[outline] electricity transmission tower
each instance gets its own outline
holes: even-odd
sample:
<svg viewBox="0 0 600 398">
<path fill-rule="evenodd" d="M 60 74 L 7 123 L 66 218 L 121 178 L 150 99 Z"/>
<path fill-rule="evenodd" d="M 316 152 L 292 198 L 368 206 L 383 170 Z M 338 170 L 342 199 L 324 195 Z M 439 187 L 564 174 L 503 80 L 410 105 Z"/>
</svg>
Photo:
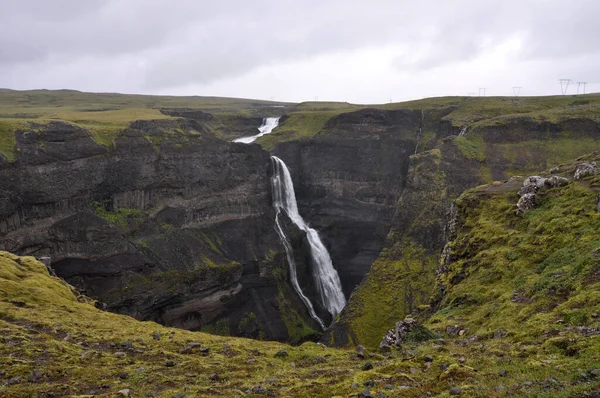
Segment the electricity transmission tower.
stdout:
<svg viewBox="0 0 600 398">
<path fill-rule="evenodd" d="M 469 92 L 468 95 L 470 96 L 474 96 L 477 94 L 474 92 Z"/>
<path fill-rule="evenodd" d="M 522 87 L 512 87 L 514 96 L 517 97 L 519 96 L 520 91 Z"/>
<path fill-rule="evenodd" d="M 566 95 L 568 88 L 569 84 L 573 81 L 570 79 L 559 79 L 559 81 L 561 85 L 561 93 L 562 95 Z"/>
<path fill-rule="evenodd" d="M 486 94 L 486 88 L 479 88 L 479 96 L 482 96 L 482 92 L 484 97 Z"/>
<path fill-rule="evenodd" d="M 588 82 L 577 82 L 578 85 L 577 90 L 577 94 L 579 94 L 580 86 L 583 85 L 583 94 L 587 93 L 586 92 L 585 88 L 587 83 Z"/>
</svg>

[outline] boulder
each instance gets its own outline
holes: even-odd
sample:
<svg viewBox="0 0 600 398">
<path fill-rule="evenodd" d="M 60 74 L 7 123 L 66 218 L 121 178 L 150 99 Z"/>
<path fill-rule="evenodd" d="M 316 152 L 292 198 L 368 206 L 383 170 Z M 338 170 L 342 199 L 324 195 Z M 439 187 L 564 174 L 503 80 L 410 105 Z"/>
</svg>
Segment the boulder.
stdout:
<svg viewBox="0 0 600 398">
<path fill-rule="evenodd" d="M 586 176 L 598 173 L 600 172 L 596 166 L 596 162 L 592 162 L 590 163 L 583 163 L 577 166 L 574 176 L 574 180 L 578 180 Z"/>
</svg>

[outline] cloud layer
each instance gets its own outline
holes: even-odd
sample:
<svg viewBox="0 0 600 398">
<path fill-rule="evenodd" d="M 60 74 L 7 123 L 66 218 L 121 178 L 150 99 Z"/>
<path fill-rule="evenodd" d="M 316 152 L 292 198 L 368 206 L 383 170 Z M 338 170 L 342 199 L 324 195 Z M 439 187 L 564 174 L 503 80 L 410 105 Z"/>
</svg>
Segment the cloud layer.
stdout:
<svg viewBox="0 0 600 398">
<path fill-rule="evenodd" d="M 367 2 L 355 0 L 303 1 L 180 0 L 169 2 L 160 0 L 4 0 L 0 17 L 0 87 L 20 89 L 41 88 L 73 88 L 78 90 L 167 94 L 219 95 L 300 101 L 314 98 L 363 102 L 382 102 L 436 95 L 464 95 L 486 86 L 488 95 L 510 95 L 512 86 L 523 86 L 523 94 L 553 94 L 559 92 L 557 79 L 562 77 L 588 82 L 588 88 L 600 91 L 599 48 L 600 26 L 595 20 L 600 13 L 600 3 L 592 0 L 561 1 L 557 0 L 456 0 L 451 2 L 374 0 Z"/>
</svg>

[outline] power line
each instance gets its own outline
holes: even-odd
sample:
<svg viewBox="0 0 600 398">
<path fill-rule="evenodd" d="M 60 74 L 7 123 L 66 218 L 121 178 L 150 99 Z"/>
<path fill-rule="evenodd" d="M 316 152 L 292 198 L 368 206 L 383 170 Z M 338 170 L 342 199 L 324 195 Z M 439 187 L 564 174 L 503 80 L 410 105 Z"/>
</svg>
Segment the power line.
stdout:
<svg viewBox="0 0 600 398">
<path fill-rule="evenodd" d="M 559 81 L 561 85 L 561 93 L 562 95 L 566 95 L 568 88 L 569 84 L 573 81 L 570 79 L 559 79 Z"/>
</svg>

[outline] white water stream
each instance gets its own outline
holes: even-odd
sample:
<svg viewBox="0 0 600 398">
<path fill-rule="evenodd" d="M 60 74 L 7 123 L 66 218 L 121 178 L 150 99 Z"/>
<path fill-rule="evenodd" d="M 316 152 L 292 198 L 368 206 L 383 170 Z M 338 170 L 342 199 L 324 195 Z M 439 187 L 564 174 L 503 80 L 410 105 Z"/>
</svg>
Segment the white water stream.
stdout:
<svg viewBox="0 0 600 398">
<path fill-rule="evenodd" d="M 245 137 L 238 138 L 233 140 L 232 142 L 249 144 L 253 142 L 258 138 L 264 135 L 271 133 L 273 129 L 277 127 L 279 123 L 279 117 L 269 117 L 263 119 L 263 123 L 258 129 L 259 133 L 253 136 Z"/>
<path fill-rule="evenodd" d="M 333 318 L 342 310 L 346 303 L 345 297 L 342 291 L 339 275 L 333 266 L 329 253 L 323 244 L 316 230 L 308 226 L 299 214 L 292 180 L 288 168 L 282 160 L 272 155 L 273 172 L 272 179 L 273 206 L 276 212 L 276 229 L 284 246 L 289 266 L 291 282 L 295 290 L 306 306 L 311 316 L 325 329 L 324 323 L 315 312 L 311 302 L 302 291 L 298 283 L 295 261 L 292 248 L 280 223 L 279 216 L 283 210 L 295 225 L 301 230 L 306 232 L 311 252 L 314 279 L 321 302 Z"/>
</svg>

